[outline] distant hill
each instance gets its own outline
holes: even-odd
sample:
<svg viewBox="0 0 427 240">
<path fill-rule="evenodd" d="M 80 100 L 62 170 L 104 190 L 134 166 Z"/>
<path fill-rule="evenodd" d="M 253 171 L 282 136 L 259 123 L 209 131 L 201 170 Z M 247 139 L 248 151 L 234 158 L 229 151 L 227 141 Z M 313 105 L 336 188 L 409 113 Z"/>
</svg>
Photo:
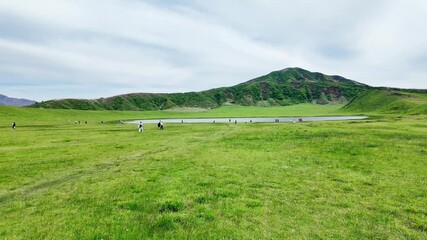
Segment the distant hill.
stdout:
<svg viewBox="0 0 427 240">
<path fill-rule="evenodd" d="M 21 99 L 8 97 L 4 95 L 0 94 L 0 105 L 7 106 L 14 106 L 19 107 L 32 105 L 32 104 L 36 103 L 36 101 L 25 99 Z"/>
<path fill-rule="evenodd" d="M 365 113 L 379 113 L 402 114 L 427 114 L 427 90 L 413 90 L 403 89 L 381 88 L 374 89 L 371 89 L 359 95 L 346 105 L 343 109 L 354 112 Z"/>
<path fill-rule="evenodd" d="M 162 110 L 177 107 L 215 108 L 225 104 L 268 106 L 290 105 L 300 103 L 313 103 L 317 104 L 340 103 L 346 103 L 350 101 L 355 97 L 371 88 L 370 86 L 338 76 L 330 76 L 315 72 L 311 72 L 300 68 L 287 68 L 282 70 L 272 72 L 268 74 L 231 87 L 218 88 L 199 92 L 173 93 L 167 94 L 145 93 L 134 93 L 106 98 L 89 100 L 85 99 L 67 99 L 46 101 L 35 104 L 31 107 L 44 108 L 74 109 L 87 110 Z"/>
</svg>

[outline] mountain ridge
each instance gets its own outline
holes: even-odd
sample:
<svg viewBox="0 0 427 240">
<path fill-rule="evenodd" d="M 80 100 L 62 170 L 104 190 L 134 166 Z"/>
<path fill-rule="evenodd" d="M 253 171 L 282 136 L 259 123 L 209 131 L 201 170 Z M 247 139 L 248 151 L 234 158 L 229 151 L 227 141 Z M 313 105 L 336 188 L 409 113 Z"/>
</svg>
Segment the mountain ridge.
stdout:
<svg viewBox="0 0 427 240">
<path fill-rule="evenodd" d="M 0 94 L 0 105 L 6 106 L 10 106 L 21 107 L 28 106 L 33 104 L 37 102 L 32 100 L 21 98 L 16 98 L 5 96 L 7 95 Z"/>
<path fill-rule="evenodd" d="M 336 75 L 327 75 L 317 72 L 313 72 L 300 68 L 285 68 L 238 84 L 230 87 L 222 87 L 196 92 L 172 93 L 129 93 L 105 98 L 93 99 L 70 99 L 52 100 L 36 103 L 30 107 L 47 108 L 58 108 L 88 110 L 162 110 L 177 107 L 190 107 L 213 108 L 218 107 L 224 104 L 234 104 L 248 106 L 281 106 L 302 103 L 328 104 L 329 103 L 347 103 L 359 94 L 373 87 Z"/>
</svg>

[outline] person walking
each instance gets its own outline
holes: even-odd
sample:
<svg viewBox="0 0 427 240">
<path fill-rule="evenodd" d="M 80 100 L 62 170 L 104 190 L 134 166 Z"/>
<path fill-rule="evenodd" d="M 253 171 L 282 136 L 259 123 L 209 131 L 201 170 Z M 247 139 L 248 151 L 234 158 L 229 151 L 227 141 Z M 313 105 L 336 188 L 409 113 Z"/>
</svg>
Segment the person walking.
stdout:
<svg viewBox="0 0 427 240">
<path fill-rule="evenodd" d="M 138 126 L 138 130 L 139 132 L 143 132 L 143 123 L 141 120 Z"/>
<path fill-rule="evenodd" d="M 13 130 L 17 129 L 16 128 L 16 124 L 17 123 L 13 122 L 12 127 Z"/>
</svg>

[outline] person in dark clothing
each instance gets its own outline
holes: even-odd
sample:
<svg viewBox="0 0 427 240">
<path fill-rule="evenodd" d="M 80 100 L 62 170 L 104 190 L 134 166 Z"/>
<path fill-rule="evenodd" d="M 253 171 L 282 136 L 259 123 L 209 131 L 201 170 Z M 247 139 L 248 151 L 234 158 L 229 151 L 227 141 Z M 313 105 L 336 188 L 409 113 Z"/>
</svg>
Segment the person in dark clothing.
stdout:
<svg viewBox="0 0 427 240">
<path fill-rule="evenodd" d="M 16 128 L 16 124 L 17 123 L 13 122 L 12 127 L 13 130 L 17 129 Z"/>
<path fill-rule="evenodd" d="M 138 126 L 138 132 L 143 132 L 143 123 L 141 120 Z"/>
</svg>

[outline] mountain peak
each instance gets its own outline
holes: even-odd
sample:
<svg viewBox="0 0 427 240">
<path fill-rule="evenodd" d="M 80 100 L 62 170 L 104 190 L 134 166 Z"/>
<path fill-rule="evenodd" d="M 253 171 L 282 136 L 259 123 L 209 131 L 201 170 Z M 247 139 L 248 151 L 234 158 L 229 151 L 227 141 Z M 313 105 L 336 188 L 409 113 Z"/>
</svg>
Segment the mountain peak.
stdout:
<svg viewBox="0 0 427 240">
<path fill-rule="evenodd" d="M 311 72 L 309 71 L 299 67 L 288 67 L 281 70 L 277 70 L 280 72 L 293 71 L 297 71 L 304 72 L 302 71 L 307 72 Z"/>
</svg>

